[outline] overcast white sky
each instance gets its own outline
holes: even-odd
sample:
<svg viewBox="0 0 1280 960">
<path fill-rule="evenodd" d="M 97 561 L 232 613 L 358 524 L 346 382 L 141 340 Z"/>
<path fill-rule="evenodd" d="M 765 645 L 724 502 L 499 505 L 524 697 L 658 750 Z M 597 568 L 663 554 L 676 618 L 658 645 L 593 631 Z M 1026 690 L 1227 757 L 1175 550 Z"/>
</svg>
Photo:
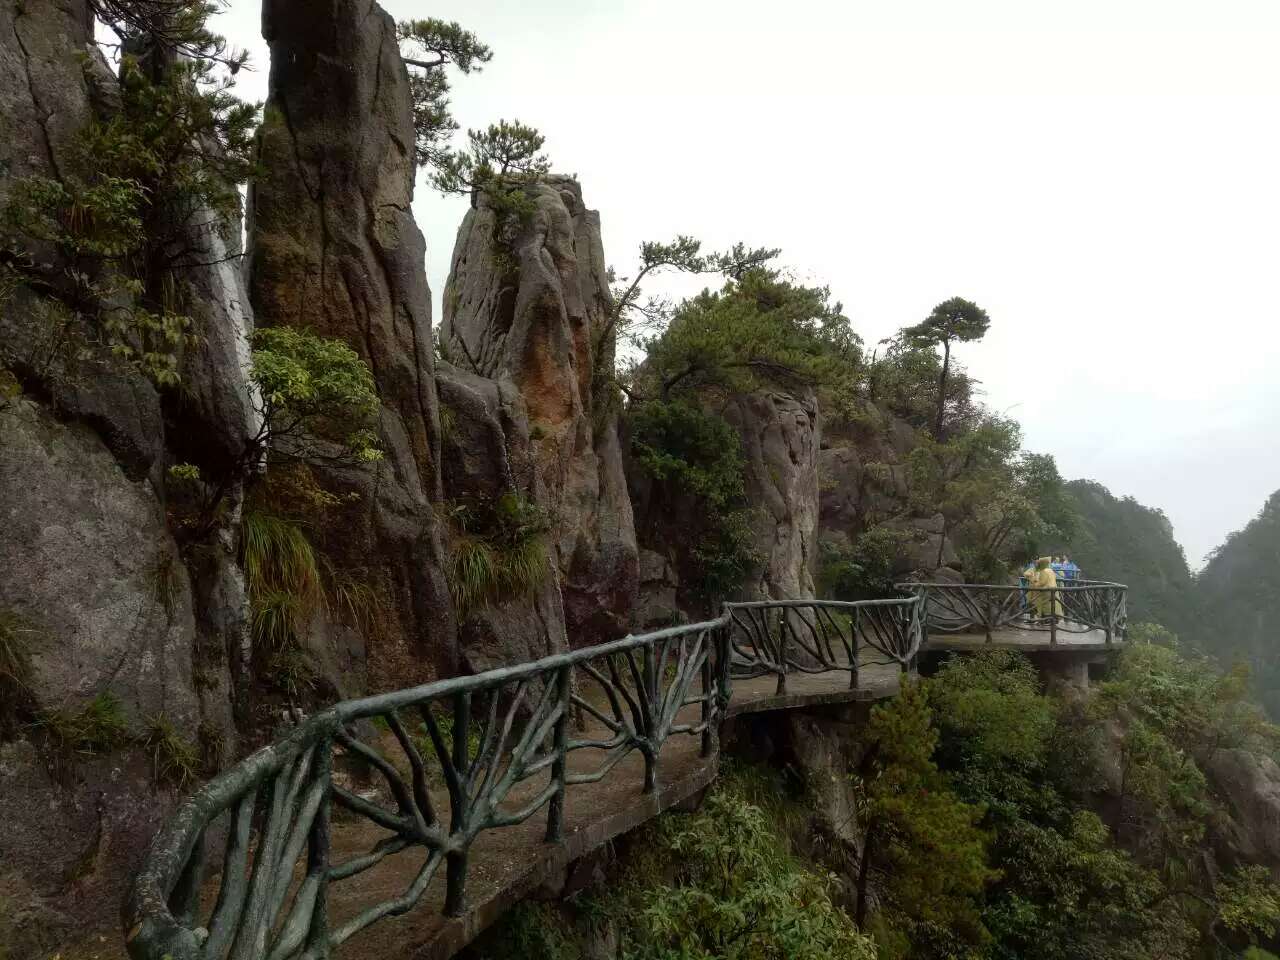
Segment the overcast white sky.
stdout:
<svg viewBox="0 0 1280 960">
<path fill-rule="evenodd" d="M 1027 448 L 1054 453 L 1065 476 L 1091 478 L 1167 512 L 1194 568 L 1229 531 L 1245 525 L 1280 482 L 1280 303 L 1275 284 L 1280 253 L 1280 5 L 1274 0 L 895 0 L 521 0 L 387 0 L 392 15 L 455 18 L 493 47 L 495 58 L 482 74 L 455 81 L 455 113 L 464 127 L 515 117 L 542 129 L 557 170 L 579 174 L 588 204 L 601 210 L 607 258 L 625 274 L 641 241 L 690 232 L 714 247 L 737 241 L 781 247 L 786 265 L 831 287 L 869 345 L 924 317 L 936 302 L 958 294 L 984 305 L 994 321 L 986 341 L 961 348 L 960 358 L 983 383 L 988 403 L 1023 422 Z M 464 200 L 441 198 L 420 182 L 415 211 L 428 241 L 428 269 L 437 309 Z M 264 98 L 268 57 L 259 33 L 258 0 L 233 0 L 219 27 L 252 53 L 258 69 L 241 83 L 242 95 Z"/>
</svg>

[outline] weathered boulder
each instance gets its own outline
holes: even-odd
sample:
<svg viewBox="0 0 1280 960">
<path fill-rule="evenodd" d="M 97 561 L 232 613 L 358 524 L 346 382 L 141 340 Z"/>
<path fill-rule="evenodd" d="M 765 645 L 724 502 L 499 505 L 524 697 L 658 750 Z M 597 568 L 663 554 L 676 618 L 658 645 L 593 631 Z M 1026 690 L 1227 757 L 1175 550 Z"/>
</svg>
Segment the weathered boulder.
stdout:
<svg viewBox="0 0 1280 960">
<path fill-rule="evenodd" d="M 898 574 L 914 571 L 928 572 L 939 568 L 955 566 L 958 562 L 958 556 L 950 540 L 943 532 L 945 526 L 942 514 L 931 517 L 917 517 L 887 522 L 888 527 L 902 534 L 900 550 L 894 560 L 892 572 Z"/>
<path fill-rule="evenodd" d="M 134 719 L 161 713 L 189 732 L 197 716 L 191 661 L 195 630 L 188 576 L 148 482 L 128 480 L 100 439 L 86 426 L 60 423 L 37 403 L 18 399 L 0 415 L 0 570 L 0 606 L 29 624 L 35 638 L 33 695 L 41 709 L 74 708 L 109 688 Z"/>
<path fill-rule="evenodd" d="M 756 508 L 756 546 L 764 561 L 743 589 L 747 599 L 796 599 L 813 597 L 819 510 L 818 456 L 820 432 L 817 402 L 812 395 L 798 397 L 767 389 L 729 398 L 722 415 L 739 432 L 744 446 L 746 500 Z"/>
<path fill-rule="evenodd" d="M 414 136 L 408 74 L 400 57 L 393 19 L 372 0 L 272 0 L 263 7 L 263 32 L 271 47 L 269 94 L 260 137 L 261 178 L 252 184 L 250 198 L 250 292 L 259 325 L 291 325 L 347 341 L 369 363 L 384 405 L 381 425 L 385 459 L 373 468 L 317 471 L 323 483 L 360 499 L 335 514 L 320 540 L 337 567 L 357 574 L 386 600 L 386 614 L 369 651 L 370 685 L 395 688 L 457 669 L 455 630 L 443 566 L 442 544 L 432 502 L 440 497 L 439 424 L 434 378 L 430 299 L 424 268 L 425 242 L 410 213 L 415 171 Z"/>
<path fill-rule="evenodd" d="M 557 562 L 569 634 L 575 645 L 614 637 L 625 628 L 637 588 L 637 548 L 614 412 L 599 409 L 591 387 L 596 362 L 612 357 L 613 341 L 605 332 L 612 309 L 597 212 L 586 209 L 576 180 L 555 176 L 528 189 L 534 213 L 514 237 L 484 194 L 479 194 L 459 229 L 444 299 L 442 342 L 455 365 L 481 377 L 514 385 L 524 403 L 544 505 L 554 514 Z"/>
<path fill-rule="evenodd" d="M 95 757 L 79 757 L 68 767 L 52 774 L 47 759 L 27 740 L 0 744 L 0 944 L 13 960 L 46 960 L 68 944 L 79 946 L 63 955 L 123 955 L 123 947 L 113 935 L 109 945 L 99 941 L 99 931 L 114 934 L 118 919 L 121 893 L 163 819 L 173 810 L 179 798 L 171 791 L 155 789 L 151 760 L 139 751 Z"/>
</svg>

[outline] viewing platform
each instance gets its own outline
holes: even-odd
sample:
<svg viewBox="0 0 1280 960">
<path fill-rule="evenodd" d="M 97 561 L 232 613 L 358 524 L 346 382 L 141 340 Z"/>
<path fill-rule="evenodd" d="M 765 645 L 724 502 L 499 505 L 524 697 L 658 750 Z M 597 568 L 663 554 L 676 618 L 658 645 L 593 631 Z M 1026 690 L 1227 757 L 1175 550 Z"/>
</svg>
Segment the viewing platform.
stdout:
<svg viewBox="0 0 1280 960">
<path fill-rule="evenodd" d="M 905 597 L 854 602 L 803 600 L 726 604 L 717 618 L 476 674 L 337 704 L 298 722 L 287 736 L 256 752 L 201 787 L 158 832 L 131 886 L 123 914 L 127 951 L 137 960 L 234 960 L 382 956 L 442 960 L 466 945 L 511 906 L 540 887 L 568 883 L 578 858 L 704 790 L 717 773 L 720 724 L 738 715 L 886 699 L 925 651 L 997 646 L 1095 651 L 1124 639 L 1124 587 L 1110 583 L 1059 587 L 1047 609 L 1016 587 L 904 583 Z"/>
</svg>

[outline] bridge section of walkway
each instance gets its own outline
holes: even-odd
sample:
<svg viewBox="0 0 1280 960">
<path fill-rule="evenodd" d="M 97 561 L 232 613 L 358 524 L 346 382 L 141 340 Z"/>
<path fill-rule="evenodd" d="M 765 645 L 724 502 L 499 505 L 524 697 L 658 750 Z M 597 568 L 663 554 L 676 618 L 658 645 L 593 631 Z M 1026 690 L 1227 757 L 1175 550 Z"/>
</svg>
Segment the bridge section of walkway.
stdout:
<svg viewBox="0 0 1280 960">
<path fill-rule="evenodd" d="M 344 956 L 446 958 L 468 943 L 503 911 L 577 858 L 702 790 L 716 774 L 719 725 L 738 714 L 888 697 L 912 668 L 928 636 L 963 636 L 954 585 L 920 584 L 902 598 L 856 602 L 790 601 L 728 604 L 717 618 L 478 674 L 338 704 L 301 721 L 287 737 L 251 755 L 205 785 L 183 804 L 157 835 L 129 892 L 123 914 L 127 948 L 135 960 L 275 960 Z M 1042 626 L 1024 612 L 1022 618 L 983 616 L 984 641 Z M 1013 603 L 1003 593 L 998 604 L 981 597 L 976 611 L 1006 610 Z M 1107 622 L 1123 636 L 1123 624 L 1108 613 Z M 1079 617 L 1085 609 L 1075 600 L 1065 604 Z"/>
</svg>

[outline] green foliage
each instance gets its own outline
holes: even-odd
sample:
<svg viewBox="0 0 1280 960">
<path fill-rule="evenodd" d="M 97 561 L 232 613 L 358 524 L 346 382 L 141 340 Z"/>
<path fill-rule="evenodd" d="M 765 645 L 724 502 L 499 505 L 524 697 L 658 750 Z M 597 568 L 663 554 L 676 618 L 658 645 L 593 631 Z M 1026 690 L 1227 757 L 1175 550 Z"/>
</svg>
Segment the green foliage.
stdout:
<svg viewBox="0 0 1280 960">
<path fill-rule="evenodd" d="M 432 762 L 430 758 L 438 756 L 430 731 L 424 722 L 417 724 L 410 734 L 412 740 L 419 753 L 424 759 L 428 778 L 438 782 L 443 782 L 440 764 Z M 455 720 L 452 712 L 437 714 L 433 712 L 441 744 L 449 756 L 453 755 Z M 473 759 L 478 757 L 481 747 L 480 730 L 472 723 L 468 726 L 467 749 L 467 757 Z"/>
<path fill-rule="evenodd" d="M 252 335 L 253 353 L 251 375 L 261 394 L 265 417 L 271 431 L 274 454 L 302 458 L 334 454 L 333 446 L 341 457 L 364 463 L 380 460 L 382 456 L 375 433 L 380 405 L 376 385 L 367 364 L 344 341 L 318 337 L 309 332 L 285 327 L 258 328 Z"/>
<path fill-rule="evenodd" d="M 848 916 L 831 901 L 831 877 L 814 872 L 793 857 L 772 808 L 752 802 L 761 791 L 752 791 L 753 775 L 741 770 L 718 781 L 697 814 L 662 816 L 636 846 L 645 853 L 605 904 L 604 913 L 615 918 L 621 927 L 622 956 L 629 960 L 766 960 L 835 958 L 858 960 L 875 956 L 871 941 L 858 933 Z"/>
<path fill-rule="evenodd" d="M 0 357 L 8 363 L 33 369 L 38 376 L 67 375 L 100 347 L 165 386 L 178 382 L 178 353 L 195 331 L 182 302 L 180 280 L 201 258 L 183 238 L 190 231 L 208 228 L 209 217 L 239 213 L 239 188 L 252 170 L 252 137 L 258 109 L 232 95 L 232 77 L 217 74 L 217 65 L 234 61 L 224 56 L 224 44 L 203 25 L 213 5 L 200 3 L 127 3 L 105 0 L 100 5 L 108 23 L 125 29 L 158 13 L 149 7 L 166 6 L 170 28 L 157 36 L 191 56 L 169 61 L 153 50 L 144 57 L 124 54 L 120 68 L 121 109 L 82 130 L 58 179 L 31 176 L 13 183 L 0 227 L 0 253 L 6 275 L 0 286 L 23 285 L 43 297 L 44 336 L 29 355 Z M 57 256 L 32 256 L 32 249 L 52 250 Z"/>
<path fill-rule="evenodd" d="M 207 21 L 221 9 L 217 0 L 89 0 L 89 7 L 99 24 L 112 32 L 122 41 L 143 36 L 153 46 L 190 60 L 209 61 L 225 65 L 237 72 L 247 61 L 247 55 L 230 50 L 224 38 L 210 31 Z"/>
<path fill-rule="evenodd" d="M 836 546 L 827 541 L 820 541 L 819 572 L 818 578 L 821 595 L 825 598 L 846 601 L 881 597 L 891 594 L 894 586 L 893 565 L 895 558 L 911 535 L 903 530 L 883 525 L 870 527 L 857 537 L 849 549 Z"/>
<path fill-rule="evenodd" d="M 879 937 L 884 955 L 902 955 L 901 934 L 909 941 L 911 957 L 971 955 L 990 940 L 977 904 L 985 885 L 998 875 L 987 866 L 987 836 L 978 826 L 985 808 L 959 800 L 932 758 L 938 738 L 924 687 L 907 683 L 894 700 L 873 708 L 867 731 L 868 751 L 853 781 L 864 848 L 857 889 L 859 918 L 867 914 L 872 869 L 879 873 Z M 900 937 L 883 935 L 884 922 Z"/>
<path fill-rule="evenodd" d="M 639 463 L 654 480 L 666 483 L 718 509 L 726 509 L 739 502 L 743 495 L 743 460 L 740 440 L 736 432 L 724 419 L 684 400 L 641 404 L 631 417 L 632 449 Z"/>
<path fill-rule="evenodd" d="M 654 484 L 654 499 L 668 509 L 676 502 L 686 502 L 689 525 L 683 531 L 692 565 L 692 580 L 699 595 L 708 600 L 725 599 L 737 591 L 759 560 L 753 546 L 752 515 L 744 497 L 742 444 L 735 430 L 721 416 L 703 409 L 693 401 L 679 399 L 641 403 L 630 410 L 631 449 L 636 462 Z"/>
<path fill-rule="evenodd" d="M 290 702 L 300 701 L 309 693 L 315 689 L 318 679 L 315 667 L 301 646 L 289 645 L 271 652 L 267 660 L 263 678 L 272 686 L 284 694 Z"/>
<path fill-rule="evenodd" d="M 491 602 L 526 596 L 545 583 L 550 571 L 549 544 L 551 521 L 544 510 L 518 493 L 508 492 L 493 500 L 477 500 L 455 505 L 449 515 L 453 532 L 449 548 L 447 574 L 454 603 L 460 619 Z"/>
<path fill-rule="evenodd" d="M 497 926 L 484 940 L 483 960 L 523 960 L 528 957 L 543 960 L 582 960 L 584 954 L 573 934 L 551 904 L 522 901 L 503 917 Z"/>
<path fill-rule="evenodd" d="M 431 181 L 444 193 L 470 195 L 483 194 L 494 215 L 491 244 L 494 266 L 500 276 L 512 275 L 518 269 L 515 248 L 520 237 L 532 222 L 536 207 L 534 195 L 529 188 L 545 179 L 550 169 L 550 160 L 542 151 L 545 138 L 535 129 L 517 121 L 502 120 L 483 130 L 468 130 L 469 149 L 446 153 L 438 162 Z"/>
<path fill-rule="evenodd" d="M 990 320 L 986 312 L 972 302 L 956 297 L 940 303 L 921 324 L 901 330 L 900 337 L 906 345 L 917 348 L 941 345 L 944 352 L 936 395 L 936 412 L 933 435 L 940 440 L 946 436 L 944 432 L 952 342 L 972 342 L 982 338 L 989 328 Z"/>
<path fill-rule="evenodd" d="M 197 778 L 200 766 L 199 753 L 195 745 L 183 737 L 169 719 L 162 715 L 155 715 L 147 721 L 147 730 L 142 742 L 152 761 L 154 779 L 158 783 L 169 783 L 181 791 Z"/>
<path fill-rule="evenodd" d="M 1126 637 L 1129 642 L 1135 644 L 1155 644 L 1175 648 L 1179 646 L 1178 637 L 1159 623 L 1138 622 L 1136 623 L 1129 623 L 1126 629 Z"/>
<path fill-rule="evenodd" d="M 241 558 L 250 604 L 254 656 L 261 676 L 295 702 L 315 686 L 315 672 L 301 645 L 307 626 L 318 613 L 328 609 L 328 600 L 316 551 L 299 522 L 250 509 L 243 515 L 241 530 Z"/>
<path fill-rule="evenodd" d="M 845 914 L 831 903 L 827 880 L 792 863 L 771 833 L 763 810 L 734 795 L 717 792 L 708 797 L 702 810 L 687 818 L 662 820 L 659 838 L 677 866 L 673 883 L 642 895 L 640 924 L 644 933 L 625 947 L 625 956 L 666 960 L 670 958 L 727 958 L 781 957 L 799 959 L 873 957 L 873 951 Z"/>
<path fill-rule="evenodd" d="M 468 194 L 475 190 L 482 190 L 494 195 L 502 191 L 512 191 L 543 179 L 549 171 L 550 162 L 542 150 L 545 139 L 537 130 L 518 121 L 501 120 L 482 130 L 468 130 L 469 149 L 451 154 L 440 163 L 432 178 L 437 188 L 446 193 Z"/>
<path fill-rule="evenodd" d="M 1171 648 L 1153 645 L 1129 646 L 1092 704 L 1099 721 L 1119 732 L 1114 747 L 1121 780 L 1120 805 L 1127 815 L 1121 840 L 1143 862 L 1151 865 L 1175 891 L 1207 884 L 1200 847 L 1215 807 L 1200 765 L 1220 749 L 1231 748 L 1270 753 L 1280 741 L 1280 732 L 1248 698 L 1248 671 L 1241 667 L 1225 675 L 1217 673 L 1207 659 L 1186 660 Z"/>
<path fill-rule="evenodd" d="M 1215 889 L 1219 921 L 1227 931 L 1248 937 L 1251 941 L 1257 938 L 1275 939 L 1280 921 L 1280 889 L 1273 880 L 1268 869 L 1261 865 L 1247 865 L 1237 869 L 1220 880 Z"/>
<path fill-rule="evenodd" d="M 926 686 L 940 736 L 934 757 L 958 797 L 984 808 L 993 866 L 999 870 L 981 902 L 982 921 L 993 937 L 986 954 L 994 960 L 1038 960 L 1226 957 L 1222 944 L 1270 935 L 1280 892 L 1264 872 L 1248 867 L 1216 879 L 1205 867 L 1205 836 L 1218 814 L 1197 760 L 1222 747 L 1271 750 L 1275 733 L 1246 700 L 1243 677 L 1216 675 L 1204 661 L 1186 661 L 1168 647 L 1143 646 L 1126 649 L 1110 679 L 1090 702 L 1060 701 L 1043 695 L 1033 666 L 1017 653 L 995 652 L 950 661 Z M 1098 761 L 1114 758 L 1120 794 L 1115 837 L 1088 805 L 1103 781 Z"/>
<path fill-rule="evenodd" d="M 971 301 L 956 297 L 938 304 L 922 323 L 902 330 L 900 335 L 910 346 L 921 347 L 947 344 L 951 342 L 971 342 L 982 338 L 989 329 L 990 319 L 986 312 Z"/>
<path fill-rule="evenodd" d="M 595 393 L 598 397 L 604 385 L 613 380 L 614 346 L 617 339 L 637 345 L 640 331 L 652 332 L 670 321 L 673 307 L 666 299 L 652 298 L 642 305 L 642 283 L 650 276 L 668 270 L 689 274 L 721 273 L 739 279 L 749 270 L 762 268 L 780 252 L 775 248 L 748 248 L 740 242 L 724 252 L 704 253 L 700 241 L 688 235 L 678 235 L 671 243 L 648 241 L 641 243 L 638 264 L 632 277 L 618 277 L 610 270 L 613 304 L 609 317 L 596 336 L 595 351 Z"/>
<path fill-rule="evenodd" d="M 449 161 L 448 142 L 459 126 L 451 115 L 449 96 L 450 90 L 447 68 L 453 67 L 465 75 L 480 71 L 492 58 L 492 51 L 474 35 L 455 23 L 428 17 L 397 22 L 397 38 L 409 75 L 416 139 L 416 158 L 419 165 L 439 168 Z"/>
<path fill-rule="evenodd" d="M 198 482 L 201 478 L 200 469 L 194 465 L 187 463 L 182 463 L 168 467 L 167 474 L 171 481 L 182 483 L 193 483 Z"/>
<path fill-rule="evenodd" d="M 841 304 L 831 302 L 829 288 L 801 286 L 785 279 L 777 272 L 753 266 L 715 292 L 707 291 L 680 304 L 662 335 L 643 340 L 646 360 L 623 378 L 633 398 L 670 400 L 677 395 L 713 391 L 744 393 L 765 386 L 799 389 L 829 384 L 850 375 L 860 354 L 860 340 L 852 331 Z"/>
<path fill-rule="evenodd" d="M 942 369 L 942 361 L 931 347 L 915 347 L 898 338 L 887 343 L 883 356 L 877 353 L 867 364 L 865 394 L 868 406 L 881 406 L 894 416 L 900 418 L 917 429 L 935 425 L 938 390 Z M 973 383 L 960 367 L 953 363 L 949 370 L 944 393 L 945 431 L 948 435 L 965 428 L 974 414 Z M 853 397 L 843 396 L 839 409 L 857 411 L 857 393 Z"/>
<path fill-rule="evenodd" d="M 305 605 L 314 608 L 322 603 L 323 590 L 316 553 L 304 530 L 298 522 L 251 510 L 244 514 L 241 529 L 241 554 L 247 589 L 250 596 L 276 590 L 295 596 Z"/>
</svg>

